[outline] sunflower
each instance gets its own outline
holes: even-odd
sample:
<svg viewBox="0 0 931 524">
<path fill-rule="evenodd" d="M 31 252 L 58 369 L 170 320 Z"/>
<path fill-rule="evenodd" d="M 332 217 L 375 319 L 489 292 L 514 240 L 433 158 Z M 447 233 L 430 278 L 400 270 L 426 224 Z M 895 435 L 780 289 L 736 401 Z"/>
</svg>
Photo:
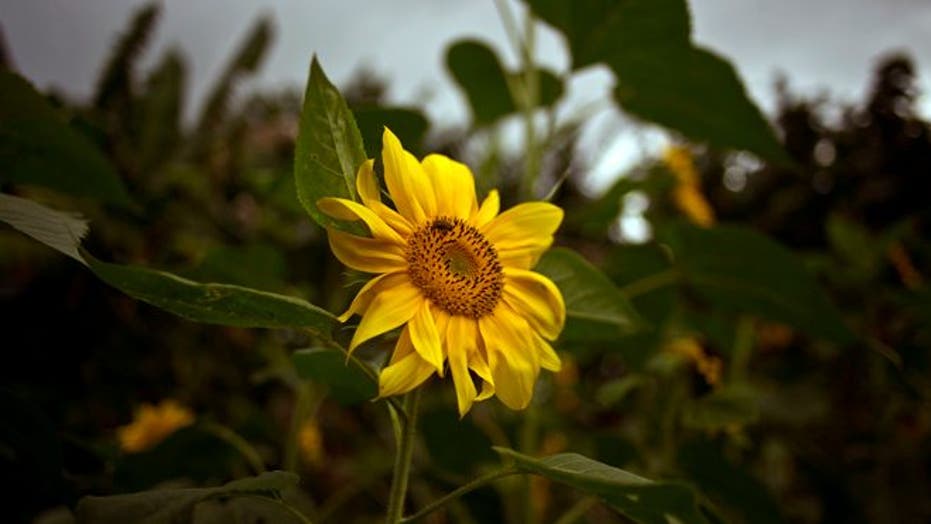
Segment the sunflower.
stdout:
<svg viewBox="0 0 931 524">
<path fill-rule="evenodd" d="M 356 183 L 361 203 L 341 198 L 323 198 L 316 203 L 320 211 L 338 220 L 362 220 L 371 236 L 358 236 L 328 227 L 329 243 L 336 257 L 349 268 L 378 275 L 366 283 L 339 319 L 343 323 L 358 313 L 362 317 L 349 345 L 349 352 L 378 335 L 402 326 L 392 357 L 379 375 L 379 396 L 403 394 L 417 387 L 435 373 L 443 377 L 448 369 L 453 379 L 460 415 L 467 413 L 474 402 L 496 396 L 511 409 L 524 409 L 529 403 L 541 368 L 557 372 L 562 364 L 548 341 L 556 340 L 565 322 L 565 306 L 560 292 L 550 279 L 530 270 L 549 246 L 564 214 L 558 206 L 543 202 L 523 203 L 499 214 L 499 194 L 493 189 L 479 206 L 473 176 L 468 167 L 439 154 L 430 154 L 420 162 L 403 148 L 396 136 L 386 128 L 383 135 L 383 174 L 394 209 L 383 202 L 371 158 L 359 168 Z"/>
</svg>

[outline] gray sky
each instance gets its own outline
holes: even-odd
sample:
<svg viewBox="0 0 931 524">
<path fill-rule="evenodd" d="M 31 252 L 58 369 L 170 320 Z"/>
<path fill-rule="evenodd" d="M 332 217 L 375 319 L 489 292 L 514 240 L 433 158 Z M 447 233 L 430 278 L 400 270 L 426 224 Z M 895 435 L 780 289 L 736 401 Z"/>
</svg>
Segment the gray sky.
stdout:
<svg viewBox="0 0 931 524">
<path fill-rule="evenodd" d="M 311 55 L 316 52 L 329 76 L 339 84 L 364 64 L 389 79 L 391 98 L 397 102 L 424 106 L 436 124 L 463 123 L 467 117 L 464 102 L 443 68 L 443 50 L 449 42 L 465 37 L 477 37 L 491 43 L 511 66 L 516 63 L 492 0 L 341 0 L 337 1 L 261 0 L 166 0 L 157 32 L 143 63 L 151 66 L 170 45 L 182 49 L 189 58 L 192 99 L 186 110 L 190 116 L 257 15 L 269 14 L 278 29 L 275 44 L 260 74 L 243 88 L 248 89 L 304 85 Z M 813 94 L 827 90 L 840 100 L 853 101 L 861 99 L 877 56 L 893 49 L 908 50 L 917 62 L 922 90 L 931 91 L 931 2 L 926 0 L 692 0 L 694 40 L 733 60 L 752 95 L 766 112 L 773 108 L 773 80 L 777 71 L 787 71 L 793 90 Z M 15 63 L 40 89 L 56 85 L 75 97 L 89 97 L 103 60 L 134 9 L 146 2 L 139 0 L 0 0 L 0 19 Z M 604 98 L 611 88 L 611 74 L 595 70 L 574 77 L 564 114 L 588 101 Z M 543 29 L 538 32 L 538 61 L 562 72 L 569 61 L 558 34 Z M 637 142 L 621 137 L 600 150 L 609 152 L 602 170 L 616 173 L 636 156 Z M 931 115 L 931 96 L 925 94 L 920 102 L 924 115 Z M 507 0 L 513 12 L 523 13 L 522 3 Z M 615 119 L 601 135 L 613 133 L 619 128 Z"/>
</svg>

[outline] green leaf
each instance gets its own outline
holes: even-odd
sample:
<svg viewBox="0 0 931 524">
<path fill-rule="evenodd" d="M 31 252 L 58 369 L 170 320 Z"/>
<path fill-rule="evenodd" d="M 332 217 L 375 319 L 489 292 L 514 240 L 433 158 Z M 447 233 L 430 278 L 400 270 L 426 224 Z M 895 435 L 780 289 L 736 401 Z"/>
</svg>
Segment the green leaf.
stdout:
<svg viewBox="0 0 931 524">
<path fill-rule="evenodd" d="M 120 524 L 130 522 L 145 524 L 153 524 L 185 522 L 193 522 L 196 507 L 199 503 L 211 500 L 222 500 L 240 496 L 268 497 L 271 503 L 267 505 L 273 507 L 281 492 L 296 487 L 300 478 L 294 473 L 280 471 L 264 472 L 256 477 L 237 480 L 219 487 L 210 488 L 153 490 L 130 494 L 101 497 L 88 496 L 81 499 L 76 510 L 78 523 L 111 524 Z"/>
<path fill-rule="evenodd" d="M 94 106 L 98 108 L 115 108 L 130 101 L 132 97 L 133 83 L 133 72 L 151 37 L 161 12 L 161 7 L 153 3 L 140 7 L 135 11 L 129 24 L 117 43 L 113 46 L 111 54 L 102 70 L 97 82 L 96 92 L 93 101 Z"/>
<path fill-rule="evenodd" d="M 56 211 L 28 200 L 0 194 L 0 219 L 37 240 L 87 265 L 97 276 L 110 285 L 133 297 L 193 321 L 241 327 L 287 328 L 304 328 L 321 337 L 328 338 L 337 323 L 332 314 L 301 299 L 228 284 L 201 284 L 166 272 L 145 268 L 101 262 L 79 247 L 81 238 L 86 232 L 86 222 L 79 217 Z"/>
<path fill-rule="evenodd" d="M 748 388 L 743 386 L 727 386 L 700 398 L 688 401 L 683 410 L 683 424 L 687 427 L 711 431 L 718 431 L 735 424 L 741 425 L 751 423 L 757 420 L 759 416 L 759 402 L 756 394 Z"/>
<path fill-rule="evenodd" d="M 511 86 L 519 86 L 526 72 L 506 72 L 494 50 L 484 43 L 476 40 L 462 40 L 451 45 L 446 52 L 446 67 L 466 96 L 473 114 L 474 123 L 478 126 L 489 125 L 506 116 L 517 112 L 522 105 L 516 101 Z M 563 95 L 563 83 L 557 76 L 548 70 L 537 68 L 535 72 L 538 78 L 539 90 L 536 106 L 551 106 Z"/>
<path fill-rule="evenodd" d="M 586 340 L 594 338 L 611 339 L 636 332 L 643 327 L 639 316 L 624 296 L 605 275 L 576 252 L 566 248 L 556 248 L 548 251 L 541 259 L 534 270 L 550 278 L 561 291 L 566 305 L 567 323 L 563 338 L 567 340 Z"/>
<path fill-rule="evenodd" d="M 450 73 L 465 93 L 472 111 L 475 125 L 485 125 L 493 123 L 498 119 L 515 111 L 514 105 L 504 71 L 494 51 L 484 43 L 474 40 L 464 40 L 452 44 L 446 51 L 446 65 Z"/>
<path fill-rule="evenodd" d="M 618 54 L 648 53 L 652 49 L 665 46 L 686 47 L 690 45 L 690 18 L 685 0 L 599 0 L 579 2 L 566 2 L 562 0 L 525 0 L 535 14 L 562 32 L 568 40 L 574 70 L 608 60 Z"/>
<path fill-rule="evenodd" d="M 768 160 L 782 164 L 789 162 L 787 156 L 761 111 L 749 97 L 734 67 L 726 60 L 707 50 L 695 47 L 686 49 L 670 48 L 656 49 L 645 55 L 619 55 L 609 64 L 619 79 L 614 94 L 616 100 L 624 110 L 643 119 L 676 130 L 696 141 L 708 143 L 715 147 L 741 149 L 750 151 Z"/>
<path fill-rule="evenodd" d="M 348 405 L 370 400 L 376 397 L 378 393 L 376 386 L 366 373 L 359 369 L 358 364 L 347 359 L 346 354 L 333 349 L 323 348 L 312 348 L 295 351 L 292 355 L 292 361 L 297 371 L 299 377 L 328 386 L 331 396 L 342 404 Z"/>
<path fill-rule="evenodd" d="M 311 65 L 304 101 L 295 153 L 294 173 L 300 202 L 315 221 L 324 226 L 346 227 L 345 224 L 335 221 L 317 209 L 316 201 L 324 197 L 355 198 L 355 177 L 357 169 L 366 159 L 361 136 L 352 115 L 340 93 L 326 76 L 315 56 Z"/>
<path fill-rule="evenodd" d="M 670 246 L 675 256 L 675 265 L 687 286 L 713 305 L 741 313 L 748 313 L 789 324 L 812 335 L 843 344 L 853 341 L 854 336 L 847 327 L 837 310 L 820 289 L 818 283 L 803 267 L 790 251 L 767 237 L 748 229 L 734 226 L 723 226 L 707 229 L 678 222 L 660 231 L 659 239 Z"/>
<path fill-rule="evenodd" d="M 728 522 L 752 524 L 778 524 L 785 521 L 779 505 L 761 482 L 744 470 L 731 463 L 724 455 L 720 447 L 709 441 L 697 440 L 684 444 L 677 452 L 677 465 L 704 493 L 711 497 L 719 508 L 726 508 L 737 514 L 727 520 Z"/>
<path fill-rule="evenodd" d="M 590 2 L 564 2 L 557 0 L 525 0 L 538 16 L 562 32 L 567 38 L 575 69 L 602 62 L 612 69 L 618 80 L 615 98 L 622 108 L 639 117 L 680 132 L 697 141 L 707 142 L 717 147 L 745 149 L 773 162 L 788 163 L 788 158 L 762 114 L 747 95 L 742 83 L 730 63 L 710 52 L 693 45 L 690 34 L 691 26 L 686 0 L 601 0 Z"/>
<path fill-rule="evenodd" d="M 575 453 L 558 454 L 539 459 L 527 456 L 506 448 L 494 447 L 496 451 L 504 457 L 513 460 L 517 469 L 523 472 L 540 475 L 553 481 L 562 483 L 589 494 L 600 497 L 610 506 L 636 522 L 646 524 L 667 524 L 671 522 L 690 524 L 707 522 L 698 509 L 695 492 L 686 485 L 673 482 L 655 482 Z"/>
<path fill-rule="evenodd" d="M 61 116 L 24 78 L 7 71 L 0 71 L 0 131 L 0 183 L 29 184 L 47 187 L 71 195 L 94 198 L 106 202 L 125 206 L 131 203 L 125 187 L 110 163 L 88 139 L 70 127 Z"/>
<path fill-rule="evenodd" d="M 0 194 L 0 220 L 38 241 L 86 265 L 85 261 L 79 252 L 79 245 L 88 232 L 88 222 L 78 214 L 57 211 L 27 199 L 4 194 Z"/>
<path fill-rule="evenodd" d="M 165 272 L 141 267 L 127 266 L 102 262 L 83 252 L 84 257 L 92 271 L 105 282 L 132 297 L 193 321 L 241 327 L 284 328 L 301 328 L 309 330 L 318 336 L 329 338 L 337 320 L 328 312 L 300 299 L 229 284 L 202 284 Z"/>
<path fill-rule="evenodd" d="M 233 56 L 226 68 L 217 80 L 206 100 L 198 124 L 199 134 L 207 134 L 209 130 L 216 127 L 226 116 L 229 104 L 235 85 L 240 79 L 257 71 L 271 44 L 274 32 L 271 19 L 267 17 L 261 17 L 256 22 Z"/>
<path fill-rule="evenodd" d="M 181 121 L 182 109 L 185 96 L 184 89 L 187 73 L 183 57 L 176 49 L 166 53 L 159 64 L 146 79 L 145 92 L 140 101 L 142 115 L 139 133 L 139 160 L 144 173 L 153 171 L 170 159 L 181 138 Z"/>
</svg>

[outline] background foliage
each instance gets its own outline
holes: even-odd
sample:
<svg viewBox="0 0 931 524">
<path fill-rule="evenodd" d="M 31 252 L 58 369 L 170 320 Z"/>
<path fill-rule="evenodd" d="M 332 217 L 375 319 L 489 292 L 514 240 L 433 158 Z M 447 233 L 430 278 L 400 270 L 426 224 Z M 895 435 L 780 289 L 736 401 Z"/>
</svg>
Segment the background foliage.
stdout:
<svg viewBox="0 0 931 524">
<path fill-rule="evenodd" d="M 475 40 L 450 43 L 444 63 L 471 107 L 472 123 L 465 129 L 444 129 L 415 108 L 388 105 L 385 81 L 364 72 L 337 90 L 314 58 L 305 92 L 236 94 L 237 81 L 257 71 L 274 35 L 268 20 L 259 20 L 234 51 L 195 123 L 181 122 L 188 66 L 182 53 L 169 51 L 147 72 L 136 63 L 158 19 L 157 7 L 139 10 L 106 61 L 92 101 L 80 103 L 37 91 L 15 71 L 0 71 L 0 219 L 70 254 L 70 260 L 5 225 L 0 231 L 0 316 L 4 318 L 0 454 L 14 522 L 121 522 L 155 499 L 166 513 L 153 518 L 248 522 L 295 519 L 287 508 L 298 508 L 317 522 L 369 522 L 382 516 L 392 466 L 393 426 L 369 379 L 392 343 L 390 336 L 360 349 L 361 361 L 347 365 L 339 349 L 351 332 L 333 319 L 364 280 L 331 257 L 314 203 L 322 195 L 353 196 L 355 165 L 380 151 L 380 129 L 387 124 L 415 153 L 444 152 L 473 166 L 481 192 L 499 186 L 506 204 L 547 196 L 567 211 L 555 248 L 538 265 L 565 294 L 569 320 L 558 345 L 565 370 L 542 378 L 530 409 L 519 414 L 487 401 L 459 422 L 451 387 L 432 381 L 425 397 L 408 514 L 500 464 L 538 477 L 505 477 L 466 495 L 429 517 L 434 522 L 664 522 L 667 514 L 686 522 L 927 522 L 931 516 L 931 424 L 929 366 L 931 296 L 926 280 L 930 265 L 931 126 L 915 113 L 915 72 L 908 56 L 890 55 L 878 65 L 865 100 L 832 112 L 828 99 L 801 99 L 782 81 L 779 108 L 769 125 L 727 61 L 691 42 L 688 8 L 682 0 L 568 3 L 531 0 L 534 15 L 566 36 L 573 71 L 562 76 L 535 65 L 526 51 L 519 70 L 506 71 L 493 48 Z M 694 158 L 694 187 L 720 225 L 694 223 L 676 195 L 684 183 L 672 164 L 651 158 L 595 198 L 581 190 L 589 167 L 576 152 L 584 115 L 557 125 L 552 115 L 571 73 L 600 62 L 618 78 L 611 102 L 643 123 L 663 126 Z M 198 421 L 140 454 L 120 451 L 116 435 L 139 404 L 173 398 L 195 411 Z M 643 203 L 653 237 L 644 244 L 617 243 L 617 222 Z M 500 144 L 502 124 L 523 121 L 525 148 L 514 154 Z M 87 224 L 69 214 L 47 215 L 48 208 L 82 213 L 91 231 L 77 250 Z"/>
</svg>

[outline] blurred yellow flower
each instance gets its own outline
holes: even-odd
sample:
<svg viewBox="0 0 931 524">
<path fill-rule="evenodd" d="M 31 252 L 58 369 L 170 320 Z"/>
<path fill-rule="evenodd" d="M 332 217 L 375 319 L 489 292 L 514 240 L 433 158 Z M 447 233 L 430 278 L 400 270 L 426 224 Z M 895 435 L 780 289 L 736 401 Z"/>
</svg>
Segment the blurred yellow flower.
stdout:
<svg viewBox="0 0 931 524">
<path fill-rule="evenodd" d="M 677 184 L 673 191 L 672 197 L 677 208 L 692 222 L 703 227 L 709 227 L 715 223 L 714 211 L 701 191 L 700 178 L 695 167 L 691 154 L 687 148 L 680 146 L 671 146 L 664 152 L 664 161 L 677 180 Z"/>
<path fill-rule="evenodd" d="M 193 423 L 195 417 L 192 411 L 169 398 L 156 405 L 145 403 L 135 411 L 133 422 L 117 429 L 117 435 L 121 449 L 128 453 L 136 453 L 152 448 L 174 432 Z"/>
<path fill-rule="evenodd" d="M 382 156 L 385 182 L 395 210 L 383 203 L 371 159 L 360 167 L 355 184 L 362 203 L 338 198 L 322 198 L 317 204 L 321 211 L 339 220 L 363 220 L 372 236 L 361 237 L 328 228 L 330 245 L 337 258 L 353 269 L 376 274 L 360 291 L 340 320 L 344 322 L 356 313 L 363 316 L 348 349 L 353 352 L 360 344 L 392 329 L 403 327 L 389 364 L 380 372 L 379 396 L 399 395 L 416 388 L 434 373 L 444 376 L 447 365 L 454 383 L 460 416 L 468 412 L 473 403 L 495 395 L 508 407 L 520 410 L 529 404 L 540 368 L 558 372 L 561 362 L 548 342 L 557 339 L 566 318 L 563 297 L 550 279 L 530 270 L 550 244 L 564 214 L 560 208 L 545 202 L 522 203 L 499 215 L 499 194 L 493 190 L 479 206 L 472 173 L 466 166 L 436 153 L 418 161 L 388 129 L 384 131 Z"/>
<path fill-rule="evenodd" d="M 723 369 L 723 363 L 720 358 L 707 354 L 696 339 L 689 337 L 682 337 L 673 340 L 665 345 L 665 350 L 681 356 L 693 363 L 696 369 L 703 377 L 708 385 L 714 386 L 720 383 Z"/>
<path fill-rule="evenodd" d="M 298 434 L 298 443 L 301 455 L 307 463 L 315 466 L 322 464 L 324 455 L 323 440 L 322 434 L 318 425 L 312 420 L 307 420 L 301 427 Z"/>
</svg>

